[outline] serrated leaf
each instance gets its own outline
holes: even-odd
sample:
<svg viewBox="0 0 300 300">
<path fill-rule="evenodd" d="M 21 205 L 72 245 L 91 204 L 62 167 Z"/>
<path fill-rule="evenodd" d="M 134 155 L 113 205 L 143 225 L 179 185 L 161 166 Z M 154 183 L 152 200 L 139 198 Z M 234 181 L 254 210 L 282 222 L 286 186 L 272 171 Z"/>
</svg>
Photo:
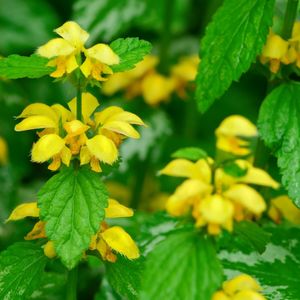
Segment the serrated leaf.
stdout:
<svg viewBox="0 0 300 300">
<path fill-rule="evenodd" d="M 126 297 L 126 299 L 138 299 L 138 291 L 140 287 L 141 282 L 141 278 L 143 266 L 143 258 L 136 260 L 129 260 L 126 258 L 119 255 L 115 263 L 106 263 L 107 274 L 107 278 L 110 284 L 117 293 L 121 296 Z"/>
<path fill-rule="evenodd" d="M 169 236 L 155 247 L 153 251 L 147 256 L 145 271 L 142 284 L 142 291 L 139 299 L 143 300 L 154 299 L 165 299 L 172 300 L 176 299 L 185 300 L 211 300 L 212 293 L 218 288 L 222 281 L 222 268 L 216 256 L 215 250 L 211 240 L 190 230 L 188 231 L 175 232 Z"/>
<path fill-rule="evenodd" d="M 0 77 L 11 79 L 15 79 L 27 77 L 30 78 L 38 78 L 49 74 L 56 69 L 52 67 L 46 66 L 49 60 L 40 56 L 36 55 L 32 55 L 28 57 L 27 56 L 11 55 L 10 56 L 0 59 Z"/>
<path fill-rule="evenodd" d="M 111 66 L 112 70 L 115 72 L 121 72 L 132 69 L 137 63 L 143 59 L 145 55 L 149 54 L 151 52 L 152 46 L 148 41 L 142 40 L 138 38 L 119 38 L 111 43 L 110 46 L 115 53 L 120 57 L 120 64 Z"/>
<path fill-rule="evenodd" d="M 299 299 L 300 289 L 300 280 L 299 276 L 300 260 L 300 228 L 282 228 L 277 226 L 273 228 L 266 229 L 271 235 L 271 242 L 267 244 L 265 252 L 261 254 L 250 250 L 246 252 L 239 249 L 232 251 L 225 250 L 221 251 L 219 255 L 225 268 L 225 274 L 230 278 L 240 273 L 245 273 L 251 275 L 259 282 L 262 287 L 262 291 L 265 295 L 267 299 L 278 300 L 292 300 Z"/>
<path fill-rule="evenodd" d="M 300 85 L 294 81 L 290 83 L 281 85 L 270 93 L 266 98 L 261 106 L 258 121 L 258 126 L 260 134 L 266 145 L 273 150 L 277 159 L 277 163 L 280 169 L 282 176 L 282 183 L 287 190 L 289 195 L 297 206 L 300 207 L 300 130 L 300 121 L 299 117 L 300 113 Z"/>
<path fill-rule="evenodd" d="M 73 6 L 73 15 L 72 19 L 76 21 L 91 34 L 89 41 L 92 42 L 99 38 L 102 40 L 109 40 L 119 32 L 127 28 L 135 19 L 143 14 L 146 8 L 144 1 L 136 0 L 113 0 L 115 1 L 107 0 L 76 0 Z"/>
<path fill-rule="evenodd" d="M 39 286 L 40 281 L 43 274 L 44 269 L 47 259 L 40 245 L 28 242 L 22 242 L 14 244 L 0 254 L 0 298 L 4 300 L 22 300 L 30 296 Z"/>
<path fill-rule="evenodd" d="M 88 248 L 92 235 L 96 233 L 99 228 L 100 223 L 104 218 L 104 208 L 107 207 L 108 201 L 107 191 L 98 174 L 87 168 L 81 168 L 77 171 L 72 168 L 66 168 L 51 178 L 42 188 L 38 194 L 38 205 L 40 208 L 40 216 L 42 220 L 46 222 L 46 233 L 48 238 L 54 241 L 55 249 L 59 257 L 61 257 L 63 263 L 71 270 L 81 258 L 84 250 Z"/>
<path fill-rule="evenodd" d="M 266 246 L 270 240 L 271 235 L 262 228 L 260 227 L 255 223 L 250 221 L 242 221 L 244 222 L 239 222 L 235 223 L 234 230 L 234 234 L 245 243 L 250 245 L 253 249 L 259 251 L 257 252 L 262 253 L 266 250 Z"/>
<path fill-rule="evenodd" d="M 207 158 L 208 155 L 207 154 L 203 149 L 194 147 L 189 147 L 185 148 L 182 148 L 173 153 L 172 156 L 174 158 L 182 158 L 194 161 L 196 161 L 200 159 Z"/>
<path fill-rule="evenodd" d="M 208 26 L 204 37 L 201 43 L 201 50 L 200 55 L 201 59 L 196 80 L 196 97 L 200 111 L 205 112 L 212 104 L 217 99 L 228 89 L 232 82 L 238 80 L 243 73 L 248 70 L 251 64 L 262 49 L 272 23 L 274 0 L 225 0 L 224 4 L 217 12 Z"/>
</svg>

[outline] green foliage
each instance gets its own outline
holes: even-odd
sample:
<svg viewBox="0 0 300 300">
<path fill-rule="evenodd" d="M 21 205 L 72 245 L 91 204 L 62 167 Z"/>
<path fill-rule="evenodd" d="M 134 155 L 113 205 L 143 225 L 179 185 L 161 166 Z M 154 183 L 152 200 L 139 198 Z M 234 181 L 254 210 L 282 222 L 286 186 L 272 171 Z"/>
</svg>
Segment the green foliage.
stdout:
<svg viewBox="0 0 300 300">
<path fill-rule="evenodd" d="M 145 55 L 150 54 L 152 47 L 150 43 L 144 40 L 139 40 L 139 38 L 119 38 L 111 43 L 110 46 L 115 53 L 120 57 L 120 64 L 112 66 L 111 67 L 114 72 L 121 72 L 132 69 L 137 63 L 143 59 Z"/>
<path fill-rule="evenodd" d="M 22 300 L 30 296 L 39 286 L 47 260 L 40 245 L 28 242 L 21 242 L 14 244 L 0 254 L 0 267 L 1 271 L 0 276 L 0 298 L 8 300 Z"/>
<path fill-rule="evenodd" d="M 142 15 L 146 7 L 144 1 L 136 0 L 113 0 L 115 1 L 108 0 L 77 0 L 73 7 L 73 19 L 76 21 L 91 34 L 90 41 L 94 43 L 95 39 L 105 40 L 109 40 L 120 31 L 128 26 L 133 20 Z"/>
<path fill-rule="evenodd" d="M 204 113 L 212 104 L 219 97 L 228 89 L 232 82 L 238 80 L 243 73 L 248 70 L 251 64 L 259 53 L 264 45 L 270 26 L 272 23 L 274 0 L 255 0 L 251 1 L 245 0 L 226 0 L 223 5 L 216 13 L 211 24 L 207 27 L 206 32 L 201 44 L 201 51 L 200 56 L 202 60 L 199 66 L 196 82 L 197 83 L 196 96 L 198 103 L 199 110 Z"/>
<path fill-rule="evenodd" d="M 100 223 L 104 218 L 104 208 L 107 207 L 108 195 L 105 187 L 101 181 L 99 175 L 95 173 L 87 168 L 82 168 L 75 170 L 72 168 L 66 168 L 51 178 L 42 188 L 38 194 L 38 205 L 41 209 L 40 214 L 41 219 L 46 222 L 46 232 L 49 239 L 54 241 L 57 254 L 61 257 L 63 263 L 71 270 L 81 258 L 84 250 L 88 248 L 92 235 L 96 233 L 99 228 Z"/>
<path fill-rule="evenodd" d="M 266 98 L 261 107 L 258 122 L 259 131 L 267 146 L 273 150 L 278 160 L 277 162 L 282 174 L 282 183 L 288 191 L 289 195 L 297 206 L 300 207 L 300 187 L 299 183 L 300 179 L 300 126 L 299 118 L 300 110 L 300 85 L 294 81 L 290 83 L 281 85 L 270 93 Z"/>
<path fill-rule="evenodd" d="M 11 55 L 6 58 L 0 59 L 0 76 L 9 79 L 15 79 L 27 77 L 30 78 L 38 78 L 49 74 L 54 71 L 55 68 L 47 66 L 45 65 L 48 63 L 48 59 L 42 57 L 37 55 L 31 55 L 30 57 L 15 55 Z"/>
<path fill-rule="evenodd" d="M 141 300 L 152 299 L 167 299 L 171 300 L 175 299 L 190 300 L 196 299 L 211 300 L 212 293 L 219 287 L 222 281 L 222 269 L 216 255 L 212 240 L 190 230 L 186 231 L 177 231 L 171 234 L 154 248 L 152 252 L 148 255 L 142 285 L 142 291 L 140 297 Z"/>
<path fill-rule="evenodd" d="M 185 148 L 182 148 L 173 153 L 172 156 L 174 158 L 182 158 L 194 161 L 196 161 L 200 159 L 207 158 L 208 155 L 207 154 L 203 149 L 194 147 L 189 147 Z"/>
<path fill-rule="evenodd" d="M 126 297 L 126 299 L 138 299 L 138 290 L 139 290 L 142 278 L 141 278 L 143 267 L 143 258 L 136 260 L 130 260 L 126 258 L 119 255 L 115 263 L 111 263 L 107 262 L 106 264 L 107 274 L 107 278 L 110 284 L 114 289 L 116 291 L 122 296 Z"/>
<path fill-rule="evenodd" d="M 0 34 L 1 38 L 0 47 L 0 54 L 4 54 L 17 53 L 21 51 L 28 51 L 32 52 L 35 48 L 46 41 L 51 38 L 51 32 L 58 24 L 58 18 L 52 6 L 47 1 L 31 0 L 12 0 L 8 1 L 4 0 L 0 0 L 0 8 L 1 6 L 0 15 Z"/>
<path fill-rule="evenodd" d="M 267 244 L 265 252 L 261 254 L 244 249 L 245 250 L 237 249 L 234 251 L 222 250 L 219 256 L 225 268 L 225 274 L 230 278 L 234 276 L 239 272 L 248 274 L 255 277 L 262 286 L 262 289 L 268 299 L 277 299 L 294 300 L 299 298 L 300 286 L 299 270 L 300 266 L 300 245 L 299 241 L 300 237 L 300 232 L 299 228 L 281 228 L 275 227 L 267 229 L 271 235 L 271 242 Z"/>
<path fill-rule="evenodd" d="M 242 177 L 246 175 L 248 170 L 247 169 L 247 168 L 244 169 L 240 167 L 237 163 L 233 162 L 229 162 L 225 164 L 224 163 L 223 169 L 225 173 L 233 177 L 238 177 L 236 178 Z"/>
<path fill-rule="evenodd" d="M 244 244 L 249 245 L 255 250 L 256 250 L 260 253 L 263 253 L 266 249 L 267 244 L 270 240 L 270 234 L 260 227 L 255 223 L 250 221 L 242 221 L 244 222 L 239 222 L 235 223 L 234 229 L 234 233 Z"/>
</svg>

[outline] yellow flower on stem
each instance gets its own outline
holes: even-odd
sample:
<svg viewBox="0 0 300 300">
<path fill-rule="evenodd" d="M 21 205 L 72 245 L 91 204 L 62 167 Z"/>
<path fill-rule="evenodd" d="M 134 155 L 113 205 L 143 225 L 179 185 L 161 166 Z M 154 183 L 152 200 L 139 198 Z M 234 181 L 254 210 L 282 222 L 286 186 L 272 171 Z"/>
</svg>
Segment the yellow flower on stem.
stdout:
<svg viewBox="0 0 300 300">
<path fill-rule="evenodd" d="M 111 74 L 113 73 L 109 66 L 119 63 L 119 58 L 107 44 L 98 44 L 88 49 L 85 49 L 84 44 L 89 39 L 89 34 L 79 26 L 76 22 L 68 21 L 58 28 L 54 30 L 61 38 L 56 38 L 51 40 L 44 45 L 38 48 L 37 53 L 42 56 L 51 59 L 47 65 L 56 67 L 56 70 L 49 75 L 56 78 L 62 77 L 63 75 L 72 73 L 75 69 L 80 68 L 85 77 L 91 76 L 92 78 L 101 81 L 106 79 L 100 75 L 105 74 Z M 82 65 L 81 63 L 81 56 L 82 52 L 87 57 Z"/>
<path fill-rule="evenodd" d="M 243 156 L 248 155 L 252 152 L 249 148 L 249 143 L 246 139 L 256 138 L 258 133 L 257 132 L 257 127 L 248 120 L 242 116 L 238 115 L 231 115 L 223 120 L 215 132 L 217 139 L 217 143 L 216 147 L 222 151 L 231 153 L 235 155 L 239 155 Z"/>
<path fill-rule="evenodd" d="M 94 236 L 92 238 L 90 246 L 90 250 L 97 250 L 100 254 L 103 259 L 111 262 L 115 262 L 117 258 L 113 251 L 125 256 L 129 259 L 136 259 L 140 256 L 138 248 L 135 243 L 127 232 L 123 228 L 116 226 L 109 227 L 106 222 L 102 222 L 99 229 L 98 233 Z M 129 217 L 133 216 L 133 211 L 130 209 L 122 205 L 117 201 L 113 199 L 109 199 L 109 204 L 105 211 L 105 218 L 118 218 Z"/>
<path fill-rule="evenodd" d="M 268 36 L 267 41 L 262 51 L 262 53 L 260 59 L 261 63 L 264 64 L 269 63 L 269 67 L 271 72 L 273 73 L 277 73 L 279 71 L 280 67 L 280 63 L 284 63 L 286 64 L 290 63 L 287 56 L 288 52 L 289 43 L 278 35 L 274 34 L 271 30 Z"/>
<path fill-rule="evenodd" d="M 238 160 L 234 163 L 245 169 L 245 175 L 241 177 L 234 177 L 228 174 L 220 167 L 213 171 L 213 160 L 209 158 L 207 159 L 201 159 L 196 162 L 192 162 L 185 159 L 176 159 L 170 162 L 160 173 L 165 175 L 188 178 L 176 188 L 175 192 L 168 198 L 166 205 L 166 209 L 172 216 L 182 216 L 192 211 L 192 215 L 196 221 L 196 227 L 206 226 L 209 234 L 216 235 L 220 233 L 222 228 L 232 232 L 233 224 L 233 220 L 240 221 L 246 219 L 251 219 L 253 216 L 258 217 L 266 210 L 266 203 L 260 194 L 253 188 L 246 184 L 257 184 L 274 188 L 278 188 L 279 184 L 274 180 L 264 171 L 258 168 L 253 167 L 248 161 L 242 160 Z"/>
<path fill-rule="evenodd" d="M 250 276 L 246 274 L 242 274 L 235 277 L 234 278 L 223 283 L 223 290 L 215 292 L 211 300 L 266 300 L 266 298 L 260 293 L 261 289 L 260 285 L 256 281 L 255 279 Z"/>
</svg>

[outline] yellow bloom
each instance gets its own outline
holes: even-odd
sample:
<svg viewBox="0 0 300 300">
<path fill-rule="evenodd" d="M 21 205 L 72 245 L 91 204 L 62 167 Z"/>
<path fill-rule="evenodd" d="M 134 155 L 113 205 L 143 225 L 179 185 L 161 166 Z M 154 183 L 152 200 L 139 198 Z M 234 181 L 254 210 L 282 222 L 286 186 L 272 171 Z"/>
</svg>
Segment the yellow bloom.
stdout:
<svg viewBox="0 0 300 300">
<path fill-rule="evenodd" d="M 271 72 L 273 73 L 277 73 L 278 72 L 280 67 L 280 63 L 290 63 L 287 59 L 288 48 L 289 44 L 286 40 L 282 39 L 280 36 L 275 34 L 271 31 L 270 32 L 267 41 L 262 51 L 262 55 L 261 55 L 260 59 L 263 64 L 269 63 L 269 67 Z"/>
<path fill-rule="evenodd" d="M 213 295 L 212 300 L 231 300 L 229 299 L 236 300 L 267 300 L 264 296 L 260 294 L 261 288 L 257 282 L 250 276 L 246 274 L 241 274 L 232 279 L 227 281 L 223 283 L 223 291 L 218 291 Z"/>
<path fill-rule="evenodd" d="M 76 22 L 68 21 L 54 31 L 62 38 L 56 38 L 51 40 L 44 45 L 38 48 L 37 53 L 42 56 L 51 59 L 48 65 L 56 67 L 56 69 L 50 76 L 57 78 L 71 73 L 80 66 L 80 68 L 85 77 L 91 76 L 92 78 L 101 81 L 106 79 L 100 75 L 105 74 L 112 74 L 112 70 L 108 66 L 119 63 L 119 58 L 108 45 L 102 44 L 98 44 L 88 49 L 83 48 L 85 43 L 89 37 L 89 34 L 80 27 Z M 80 57 L 83 52 L 86 58 L 82 66 Z"/>
<path fill-rule="evenodd" d="M 8 159 L 8 149 L 6 141 L 1 137 L 0 138 L 0 166 L 6 164 Z"/>
<path fill-rule="evenodd" d="M 57 254 L 56 253 L 54 246 L 54 243 L 52 241 L 48 241 L 44 246 L 44 252 L 45 256 L 46 256 L 51 259 L 51 258 L 55 258 Z"/>
<path fill-rule="evenodd" d="M 28 202 L 30 203 L 25 203 L 18 206 L 14 209 L 7 220 L 7 222 L 10 221 L 14 221 L 22 219 L 26 217 L 38 217 L 39 215 L 39 209 L 36 202 Z"/>
<path fill-rule="evenodd" d="M 141 84 L 142 92 L 144 98 L 146 103 L 150 105 L 154 105 L 154 106 L 164 101 L 168 101 L 171 95 L 175 88 L 175 81 L 172 79 L 157 73 L 151 73 L 144 78 Z"/>
<path fill-rule="evenodd" d="M 269 209 L 268 214 L 271 219 L 277 223 L 280 223 L 282 217 L 295 224 L 300 224 L 300 209 L 294 205 L 292 201 L 288 196 L 284 195 L 275 198 L 271 200 L 271 205 Z"/>
<path fill-rule="evenodd" d="M 103 259 L 112 262 L 116 262 L 116 255 L 112 252 L 114 251 L 121 254 L 125 256 L 129 259 L 135 259 L 140 256 L 138 248 L 135 243 L 130 236 L 125 230 L 118 226 L 109 227 L 106 222 L 102 222 L 99 230 L 97 234 L 92 237 L 90 245 L 90 250 L 97 250 L 100 254 Z M 105 216 L 107 218 L 113 218 L 130 217 L 134 214 L 132 210 L 122 205 L 117 201 L 113 199 L 109 199 L 109 204 L 107 209 L 106 207 Z"/>
<path fill-rule="evenodd" d="M 249 148 L 249 142 L 242 138 L 248 138 L 248 139 L 257 137 L 257 130 L 255 125 L 248 120 L 242 116 L 237 115 L 233 115 L 224 119 L 216 130 L 215 132 L 217 139 L 217 148 L 225 152 L 228 152 L 237 155 L 248 155 L 252 152 Z"/>
<path fill-rule="evenodd" d="M 264 171 L 258 168 L 253 167 L 248 161 L 242 160 L 236 160 L 235 163 L 245 170 L 245 175 L 241 177 L 233 177 L 228 174 L 221 168 L 214 169 L 214 180 L 212 183 L 213 161 L 209 157 L 208 159 L 201 159 L 196 162 L 192 162 L 185 159 L 176 159 L 172 161 L 164 168 L 159 173 L 165 175 L 189 178 L 176 188 L 175 192 L 168 198 L 166 205 L 166 209 L 172 216 L 181 216 L 186 214 L 192 210 L 192 215 L 196 221 L 196 226 L 207 226 L 208 233 L 214 235 L 219 234 L 222 228 L 232 232 L 233 224 L 233 219 L 240 221 L 246 219 L 251 219 L 253 216 L 258 217 L 266 210 L 266 205 L 264 200 L 260 194 L 254 189 L 246 184 L 257 184 L 274 188 L 278 188 L 279 184 L 274 180 Z"/>
<path fill-rule="evenodd" d="M 127 89 L 126 97 L 132 98 L 142 93 L 141 87 L 140 83 L 146 74 L 153 72 L 154 68 L 158 62 L 158 57 L 151 55 L 146 55 L 143 60 L 136 65 L 134 69 L 127 71 L 114 74 L 103 84 L 102 91 L 105 94 L 109 96 L 123 89 Z"/>
</svg>

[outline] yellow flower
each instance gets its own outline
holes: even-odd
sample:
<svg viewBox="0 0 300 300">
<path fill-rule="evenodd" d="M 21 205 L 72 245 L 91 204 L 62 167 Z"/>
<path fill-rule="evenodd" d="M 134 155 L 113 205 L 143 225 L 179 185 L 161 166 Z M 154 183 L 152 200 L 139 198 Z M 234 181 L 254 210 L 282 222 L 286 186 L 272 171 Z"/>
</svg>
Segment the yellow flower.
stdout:
<svg viewBox="0 0 300 300">
<path fill-rule="evenodd" d="M 238 115 L 233 115 L 224 119 L 216 130 L 215 132 L 217 139 L 217 148 L 225 152 L 228 152 L 237 155 L 248 155 L 252 152 L 249 148 L 249 142 L 243 139 L 244 138 L 249 139 L 257 137 L 257 130 L 255 125 L 248 120 L 242 116 Z"/>
<path fill-rule="evenodd" d="M 56 69 L 50 76 L 57 78 L 61 77 L 65 74 L 69 74 L 71 73 L 80 66 L 80 68 L 85 77 L 91 76 L 92 78 L 101 81 L 106 79 L 100 75 L 105 74 L 112 74 L 112 71 L 109 67 L 109 65 L 119 64 L 119 58 L 107 44 L 98 44 L 88 49 L 83 48 L 85 43 L 89 37 L 89 34 L 80 27 L 76 22 L 68 21 L 54 31 L 62 38 L 56 38 L 51 40 L 44 45 L 38 48 L 37 53 L 42 56 L 51 59 L 47 65 L 56 67 Z M 86 58 L 83 64 L 81 66 L 81 55 L 83 52 Z"/>
<path fill-rule="evenodd" d="M 200 227 L 207 226 L 208 233 L 214 235 L 219 234 L 222 228 L 232 232 L 233 224 L 233 219 L 240 221 L 246 219 L 251 219 L 253 216 L 258 217 L 266 210 L 266 205 L 264 200 L 258 192 L 246 184 L 257 184 L 274 188 L 278 188 L 279 184 L 274 180 L 263 170 L 254 167 L 247 161 L 238 159 L 235 163 L 245 170 L 245 175 L 241 177 L 234 177 L 228 174 L 221 168 L 214 169 L 214 180 L 212 183 L 213 161 L 209 157 L 208 159 L 201 159 L 196 162 L 192 162 L 185 159 L 176 159 L 170 162 L 160 173 L 165 175 L 188 178 L 176 188 L 175 192 L 168 198 L 166 205 L 166 209 L 171 215 L 176 216 L 184 215 L 192 211 L 192 215 L 196 221 L 196 226 Z"/>
<path fill-rule="evenodd" d="M 164 101 L 168 101 L 171 95 L 175 88 L 175 82 L 173 79 L 157 73 L 151 73 L 144 78 L 141 84 L 142 93 L 145 101 L 147 103 L 154 106 Z"/>
<path fill-rule="evenodd" d="M 0 166 L 6 164 L 8 159 L 8 149 L 6 141 L 1 137 L 0 138 Z"/>
<path fill-rule="evenodd" d="M 257 282 L 250 276 L 246 274 L 241 274 L 232 279 L 227 281 L 223 283 L 223 291 L 218 291 L 213 295 L 212 300 L 267 300 L 261 293 L 260 295 L 261 288 Z"/>
<path fill-rule="evenodd" d="M 199 56 L 197 55 L 190 55 L 192 56 L 188 56 L 180 58 L 179 62 L 171 68 L 171 75 L 172 77 L 175 81 L 175 88 L 179 97 L 183 98 L 187 98 L 186 89 L 188 82 L 194 81 L 196 77 L 198 65 L 200 62 Z"/>
<path fill-rule="evenodd" d="M 138 248 L 130 236 L 125 230 L 118 226 L 109 227 L 106 222 L 103 221 L 100 225 L 99 231 L 92 237 L 89 249 L 92 250 L 98 250 L 102 258 L 109 261 L 114 262 L 116 261 L 116 256 L 113 251 L 121 254 L 125 256 L 129 259 L 135 259 L 140 256 Z M 16 221 L 28 217 L 32 217 L 39 218 L 39 209 L 37 206 L 37 202 L 31 202 L 29 203 L 25 203 L 18 206 L 12 212 L 7 221 Z M 109 199 L 108 206 L 105 210 L 105 218 L 120 218 L 133 216 L 133 210 L 122 205 L 117 201 L 113 199 Z M 30 232 L 25 236 L 25 240 L 32 240 L 42 238 L 46 238 L 45 227 L 45 222 L 41 221 L 38 221 Z M 56 254 L 53 241 L 47 241 L 45 245 L 43 246 L 45 255 L 50 258 L 54 258 Z"/>
<path fill-rule="evenodd" d="M 271 200 L 271 205 L 268 212 L 269 217 L 276 223 L 280 223 L 282 217 L 295 224 L 300 224 L 300 209 L 294 205 L 292 201 L 288 196 L 284 195 L 283 196 L 279 196 Z"/>
<path fill-rule="evenodd" d="M 269 67 L 271 72 L 273 73 L 277 73 L 278 72 L 280 67 L 280 63 L 290 63 L 287 58 L 288 49 L 289 43 L 278 35 L 274 34 L 271 30 L 268 36 L 267 41 L 262 51 L 262 55 L 261 55 L 260 59 L 263 64 L 269 63 Z"/>
<path fill-rule="evenodd" d="M 102 222 L 99 230 L 97 234 L 92 237 L 90 245 L 90 250 L 97 250 L 100 254 L 103 259 L 111 262 L 115 262 L 117 258 L 113 251 L 121 254 L 125 256 L 129 259 L 136 259 L 140 256 L 138 248 L 135 243 L 127 232 L 123 228 L 116 226 L 109 227 L 106 222 Z M 109 204 L 107 209 L 106 207 L 105 216 L 107 218 L 118 218 L 129 217 L 133 216 L 133 211 L 130 209 L 122 205 L 117 201 L 113 199 L 109 199 Z"/>
<path fill-rule="evenodd" d="M 158 62 L 158 58 L 152 55 L 148 55 L 131 70 L 114 74 L 103 84 L 102 91 L 105 94 L 110 96 L 117 92 L 121 90 L 127 89 L 126 96 L 130 99 L 142 93 L 141 86 L 141 81 L 148 73 L 152 73 L 154 69 Z"/>
</svg>

